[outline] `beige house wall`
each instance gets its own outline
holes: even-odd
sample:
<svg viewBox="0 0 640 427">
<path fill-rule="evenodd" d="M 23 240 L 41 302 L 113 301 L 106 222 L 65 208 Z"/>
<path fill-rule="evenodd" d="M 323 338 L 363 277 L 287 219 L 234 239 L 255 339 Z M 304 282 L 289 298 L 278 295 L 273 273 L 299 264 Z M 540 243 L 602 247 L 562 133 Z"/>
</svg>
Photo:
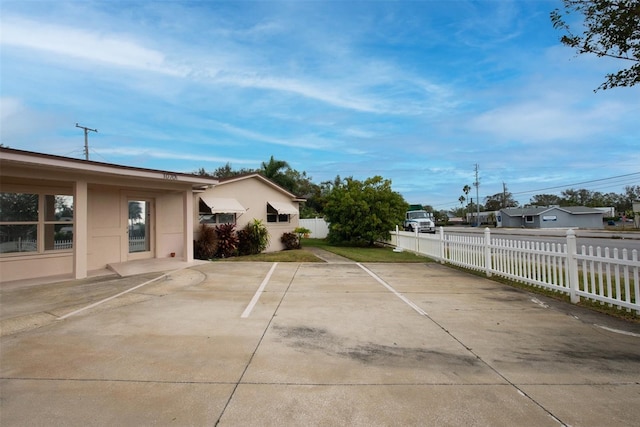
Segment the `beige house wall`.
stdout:
<svg viewBox="0 0 640 427">
<path fill-rule="evenodd" d="M 280 240 L 284 232 L 292 232 L 299 224 L 299 215 L 290 215 L 290 223 L 267 223 L 267 202 L 284 202 L 289 203 L 299 209 L 299 203 L 294 196 L 276 185 L 254 175 L 250 175 L 244 178 L 220 183 L 214 187 L 207 190 L 203 193 L 196 194 L 194 201 L 195 220 L 194 222 L 196 239 L 199 225 L 198 217 L 200 197 L 229 198 L 235 199 L 246 209 L 246 213 L 237 215 L 236 229 L 240 230 L 255 219 L 261 220 L 267 227 L 271 241 L 265 252 L 283 251 L 284 247 Z"/>
<path fill-rule="evenodd" d="M 187 261 L 193 260 L 193 188 L 214 185 L 217 181 L 213 179 L 82 161 L 19 151 L 2 149 L 0 160 L 0 192 L 45 192 L 49 194 L 66 194 L 74 196 L 74 236 L 73 249 L 38 252 L 0 253 L 0 282 L 55 276 L 86 277 L 92 271 L 106 268 L 108 264 L 143 258 L 164 258 L 172 256 Z M 128 229 L 128 199 L 147 200 L 151 203 L 151 221 L 153 228 L 148 230 L 151 237 L 151 251 L 129 254 Z"/>
</svg>

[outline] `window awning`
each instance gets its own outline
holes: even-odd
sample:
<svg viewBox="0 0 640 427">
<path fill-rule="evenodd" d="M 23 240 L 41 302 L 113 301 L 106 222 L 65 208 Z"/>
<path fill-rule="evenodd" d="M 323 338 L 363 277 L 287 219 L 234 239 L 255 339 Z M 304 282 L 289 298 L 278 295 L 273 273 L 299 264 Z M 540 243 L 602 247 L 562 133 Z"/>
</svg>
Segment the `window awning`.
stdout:
<svg viewBox="0 0 640 427">
<path fill-rule="evenodd" d="M 291 215 L 298 215 L 299 213 L 298 208 L 296 208 L 293 204 L 286 202 L 273 202 L 269 201 L 268 204 L 280 214 Z"/>
<path fill-rule="evenodd" d="M 201 194 L 201 200 L 210 208 L 212 213 L 245 213 L 246 209 L 235 199 L 231 198 L 222 198 L 208 197 Z"/>
</svg>

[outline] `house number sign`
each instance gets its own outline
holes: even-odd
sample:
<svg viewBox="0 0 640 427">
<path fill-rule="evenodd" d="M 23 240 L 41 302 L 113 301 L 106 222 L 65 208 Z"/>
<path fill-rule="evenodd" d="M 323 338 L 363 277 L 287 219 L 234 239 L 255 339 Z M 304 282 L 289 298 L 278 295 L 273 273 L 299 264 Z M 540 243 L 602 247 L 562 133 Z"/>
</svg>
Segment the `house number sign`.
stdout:
<svg viewBox="0 0 640 427">
<path fill-rule="evenodd" d="M 163 173 L 163 176 L 165 180 L 176 180 L 178 179 L 177 174 L 171 173 Z"/>
</svg>

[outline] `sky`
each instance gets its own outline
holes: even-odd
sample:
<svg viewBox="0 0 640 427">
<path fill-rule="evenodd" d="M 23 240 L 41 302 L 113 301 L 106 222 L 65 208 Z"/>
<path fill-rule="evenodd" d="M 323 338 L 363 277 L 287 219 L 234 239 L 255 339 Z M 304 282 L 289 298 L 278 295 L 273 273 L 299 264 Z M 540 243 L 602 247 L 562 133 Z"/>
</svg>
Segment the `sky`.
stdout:
<svg viewBox="0 0 640 427">
<path fill-rule="evenodd" d="M 212 171 L 228 162 L 233 169 L 258 168 L 272 156 L 309 175 L 316 184 L 342 176 L 361 180 L 378 175 L 392 181 L 392 187 L 410 203 L 428 204 L 439 210 L 459 207 L 464 185 L 472 186 L 470 197 L 483 199 L 507 189 L 522 204 L 537 194 L 558 194 L 566 188 L 623 193 L 625 185 L 640 185 L 640 86 L 593 92 L 609 74 L 627 65 L 617 60 L 578 54 L 558 41 L 562 33 L 552 27 L 548 14 L 563 5 L 560 0 L 290 1 L 128 1 L 0 0 L 0 143 L 11 148 L 84 159 L 84 133 L 76 124 L 98 130 L 88 134 L 90 160 L 177 172 Z"/>
</svg>

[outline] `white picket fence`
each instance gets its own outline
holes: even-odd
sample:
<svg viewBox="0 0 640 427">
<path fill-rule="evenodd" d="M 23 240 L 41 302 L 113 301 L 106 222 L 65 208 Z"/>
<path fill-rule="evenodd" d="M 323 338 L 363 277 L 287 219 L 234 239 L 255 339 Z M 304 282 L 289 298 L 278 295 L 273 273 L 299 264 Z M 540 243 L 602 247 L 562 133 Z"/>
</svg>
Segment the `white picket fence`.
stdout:
<svg viewBox="0 0 640 427">
<path fill-rule="evenodd" d="M 130 253 L 137 252 L 142 252 L 147 250 L 146 244 L 146 240 L 145 236 L 130 236 L 129 239 L 129 251 Z"/>
<path fill-rule="evenodd" d="M 4 242 L 0 244 L 0 253 L 29 252 L 33 252 L 37 251 L 37 241 L 34 239 L 18 239 L 12 241 Z M 73 240 L 55 240 L 53 250 L 73 249 Z"/>
<path fill-rule="evenodd" d="M 485 272 L 487 277 L 494 275 L 505 277 L 518 282 L 546 288 L 568 294 L 572 303 L 578 303 L 581 297 L 629 311 L 633 310 L 640 314 L 640 262 L 638 258 L 638 250 L 623 250 L 582 245 L 578 249 L 574 230 L 567 230 L 566 243 L 523 241 L 501 238 L 492 238 L 490 230 L 486 228 L 483 235 L 445 234 L 442 226 L 437 234 L 431 235 L 400 231 L 391 232 L 391 244 L 399 248 L 421 254 L 440 261 L 462 267 Z"/>
<path fill-rule="evenodd" d="M 37 251 L 37 241 L 34 239 L 17 239 L 19 240 L 6 242 L 0 244 L 0 253 L 27 252 L 33 252 Z M 129 252 L 138 252 L 147 250 L 146 247 L 146 241 L 144 236 L 140 237 L 129 237 Z M 55 240 L 53 250 L 73 249 L 73 240 Z"/>
</svg>

